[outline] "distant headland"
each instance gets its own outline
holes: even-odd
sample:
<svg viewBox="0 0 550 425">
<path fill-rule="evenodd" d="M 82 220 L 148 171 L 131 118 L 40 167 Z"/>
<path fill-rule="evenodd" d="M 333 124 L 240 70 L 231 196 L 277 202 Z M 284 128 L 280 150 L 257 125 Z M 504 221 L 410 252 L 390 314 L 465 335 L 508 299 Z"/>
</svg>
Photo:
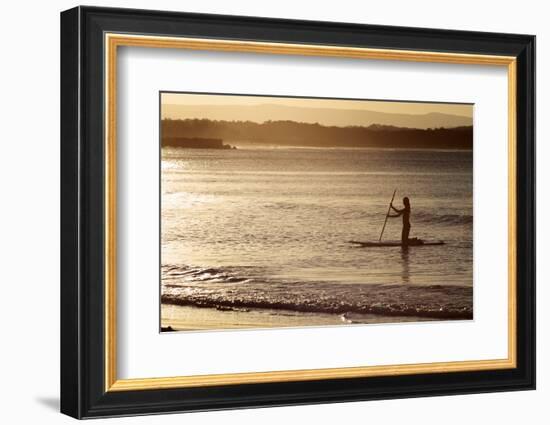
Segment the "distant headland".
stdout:
<svg viewBox="0 0 550 425">
<path fill-rule="evenodd" d="M 419 149 L 456 149 L 471 150 L 473 146 L 473 126 L 465 126 L 450 128 L 433 128 L 423 129 L 374 124 L 367 126 L 353 126 L 341 127 L 290 121 L 268 121 L 261 123 L 249 121 L 223 121 L 204 119 L 163 119 L 161 123 L 162 141 L 163 146 L 173 146 L 189 148 L 229 149 L 233 148 L 222 141 L 240 142 L 258 145 L 272 146 L 335 147 L 350 147 L 361 148 L 365 147 Z"/>
<path fill-rule="evenodd" d="M 222 139 L 206 138 L 202 138 L 194 137 L 196 138 L 180 137 L 163 137 L 162 141 L 162 145 L 166 146 L 183 148 L 206 149 L 237 149 L 236 147 L 228 144 L 224 144 Z"/>
</svg>

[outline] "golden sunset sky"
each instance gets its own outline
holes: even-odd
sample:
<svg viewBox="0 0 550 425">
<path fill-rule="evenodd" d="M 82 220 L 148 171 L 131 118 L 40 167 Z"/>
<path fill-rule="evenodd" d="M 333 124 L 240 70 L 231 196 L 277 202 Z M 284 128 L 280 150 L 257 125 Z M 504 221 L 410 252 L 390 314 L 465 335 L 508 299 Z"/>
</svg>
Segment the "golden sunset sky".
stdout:
<svg viewBox="0 0 550 425">
<path fill-rule="evenodd" d="M 232 120 L 263 122 L 269 120 L 288 120 L 339 126 L 380 124 L 419 128 L 434 127 L 449 127 L 473 124 L 473 104 L 361 100 L 274 97 L 266 96 L 222 95 L 175 93 L 161 93 L 161 118 L 179 119 L 198 118 L 234 121 Z"/>
</svg>

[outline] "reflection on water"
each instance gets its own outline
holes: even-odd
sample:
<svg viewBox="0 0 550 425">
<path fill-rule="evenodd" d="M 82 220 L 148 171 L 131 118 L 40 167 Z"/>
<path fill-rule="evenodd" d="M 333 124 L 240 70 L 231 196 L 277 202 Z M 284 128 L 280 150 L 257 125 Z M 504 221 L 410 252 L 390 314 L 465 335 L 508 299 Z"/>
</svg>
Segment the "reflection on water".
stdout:
<svg viewBox="0 0 550 425">
<path fill-rule="evenodd" d="M 401 247 L 401 251 L 402 273 L 402 281 L 405 285 L 406 284 L 410 283 L 410 278 L 409 257 L 409 247 L 405 246 Z"/>
</svg>

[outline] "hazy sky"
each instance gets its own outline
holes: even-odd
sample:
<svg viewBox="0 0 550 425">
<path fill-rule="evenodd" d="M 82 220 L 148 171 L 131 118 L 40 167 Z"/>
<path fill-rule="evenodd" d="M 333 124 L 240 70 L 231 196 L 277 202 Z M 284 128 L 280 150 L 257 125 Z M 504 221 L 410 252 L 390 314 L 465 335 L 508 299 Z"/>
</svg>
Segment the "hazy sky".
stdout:
<svg viewBox="0 0 550 425">
<path fill-rule="evenodd" d="M 374 123 L 390 125 L 424 128 L 434 126 L 447 126 L 472 125 L 473 105 L 465 104 L 356 100 L 301 98 L 291 98 L 260 96 L 212 95 L 169 93 L 162 93 L 161 99 L 162 111 L 162 118 L 180 119 L 193 118 L 204 118 L 220 120 L 247 120 L 261 122 L 268 120 L 291 120 L 301 122 L 317 122 L 323 125 L 369 125 Z"/>
</svg>

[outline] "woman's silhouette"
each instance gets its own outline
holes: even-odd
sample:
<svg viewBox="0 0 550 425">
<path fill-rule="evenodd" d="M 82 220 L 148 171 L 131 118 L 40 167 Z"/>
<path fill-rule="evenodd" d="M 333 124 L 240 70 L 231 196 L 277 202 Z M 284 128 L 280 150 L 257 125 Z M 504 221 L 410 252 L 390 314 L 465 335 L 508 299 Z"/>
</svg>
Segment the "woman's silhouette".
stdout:
<svg viewBox="0 0 550 425">
<path fill-rule="evenodd" d="M 410 223 L 410 203 L 408 197 L 403 198 L 404 209 L 399 209 L 395 208 L 391 203 L 390 207 L 397 213 L 393 215 L 389 214 L 388 217 L 396 217 L 403 216 L 403 224 L 401 242 L 404 247 L 408 246 L 409 242 L 409 235 L 411 226 Z"/>
</svg>

